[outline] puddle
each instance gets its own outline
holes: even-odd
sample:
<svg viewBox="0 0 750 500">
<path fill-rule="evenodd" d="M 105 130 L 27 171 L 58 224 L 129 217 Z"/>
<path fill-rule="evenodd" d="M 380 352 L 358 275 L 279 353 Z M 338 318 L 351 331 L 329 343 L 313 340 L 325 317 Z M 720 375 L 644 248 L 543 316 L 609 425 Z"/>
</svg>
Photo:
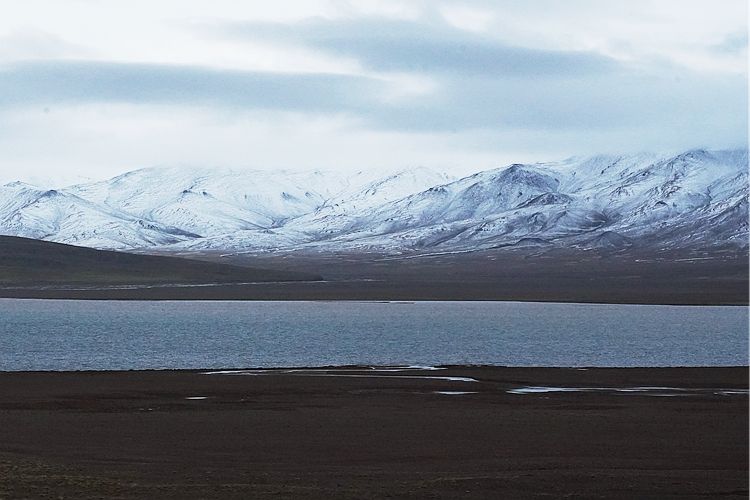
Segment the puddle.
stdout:
<svg viewBox="0 0 750 500">
<path fill-rule="evenodd" d="M 506 391 L 511 394 L 534 394 L 568 392 L 609 392 L 625 394 L 643 395 L 667 397 L 705 395 L 709 394 L 730 396 L 733 395 L 748 395 L 748 390 L 740 389 L 705 389 L 701 388 L 697 389 L 690 388 L 649 386 L 620 388 L 616 387 L 562 387 L 540 386 L 528 386 Z"/>
<path fill-rule="evenodd" d="M 438 370 L 441 368 L 429 367 L 394 367 L 392 368 L 376 368 L 330 370 L 322 369 L 318 370 L 306 369 L 280 370 L 228 370 L 205 372 L 202 374 L 209 375 L 241 375 L 258 376 L 281 375 L 316 377 L 368 378 L 414 379 L 459 382 L 478 382 L 478 380 L 470 377 L 450 376 L 410 375 L 399 375 L 395 376 L 385 375 L 378 375 L 377 372 L 401 372 L 411 370 Z M 350 372 L 363 372 L 361 373 L 348 373 Z"/>
</svg>

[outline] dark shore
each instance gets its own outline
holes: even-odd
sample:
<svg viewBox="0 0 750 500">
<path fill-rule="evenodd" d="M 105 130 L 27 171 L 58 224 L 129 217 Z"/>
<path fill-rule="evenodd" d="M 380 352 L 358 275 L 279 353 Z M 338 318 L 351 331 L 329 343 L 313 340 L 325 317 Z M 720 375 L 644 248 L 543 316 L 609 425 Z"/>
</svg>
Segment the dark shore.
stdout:
<svg viewBox="0 0 750 500">
<path fill-rule="evenodd" d="M 194 371 L 79 372 L 0 372 L 0 498 L 537 498 L 748 498 L 748 368 L 587 369 L 452 367 L 441 370 L 380 371 L 355 367 L 296 372 L 270 371 L 241 375 L 209 375 Z M 530 386 L 580 387 L 603 390 L 514 394 L 507 391 Z M 469 377 L 477 381 L 435 379 L 419 377 Z M 440 394 L 436 392 L 469 392 L 473 394 Z"/>
<path fill-rule="evenodd" d="M 138 288 L 123 288 L 120 284 L 102 281 L 97 284 L 60 282 L 44 286 L 33 280 L 20 286 L 0 285 L 0 297 L 18 298 L 135 300 L 480 300 L 685 305 L 748 305 L 748 256 L 730 252 L 706 257 L 699 254 L 666 253 L 655 256 L 635 253 L 608 255 L 592 252 L 560 252 L 538 255 L 496 251 L 485 251 L 459 255 L 430 255 L 398 257 L 372 254 L 358 255 L 312 255 L 220 256 L 205 254 L 191 257 L 212 260 L 236 268 L 246 266 L 276 270 L 289 276 L 323 276 L 323 281 L 305 280 L 248 284 L 218 284 L 211 286 L 170 286 L 168 281 L 145 284 Z"/>
</svg>

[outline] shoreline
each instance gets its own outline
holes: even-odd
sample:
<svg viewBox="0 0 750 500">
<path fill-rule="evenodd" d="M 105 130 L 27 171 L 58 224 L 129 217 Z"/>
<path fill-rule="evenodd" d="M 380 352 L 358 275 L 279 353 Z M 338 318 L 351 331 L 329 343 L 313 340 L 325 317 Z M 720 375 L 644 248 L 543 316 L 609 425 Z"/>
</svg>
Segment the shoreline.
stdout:
<svg viewBox="0 0 750 500">
<path fill-rule="evenodd" d="M 206 374 L 206 372 L 233 371 L 262 371 L 272 375 L 287 371 L 363 370 L 371 370 L 375 371 L 384 369 L 433 371 L 442 370 L 548 370 L 599 371 L 661 371 L 684 370 L 748 370 L 750 376 L 750 363 L 745 365 L 685 365 L 663 366 L 594 366 L 590 365 L 572 366 L 537 365 L 503 365 L 481 364 L 393 365 L 369 365 L 365 364 L 345 365 L 310 365 L 288 366 L 259 366 L 229 367 L 223 366 L 195 368 L 145 368 L 57 370 L 0 370 L 0 376 L 10 374 L 113 374 L 162 373 Z"/>
<path fill-rule="evenodd" d="M 90 372 L 0 372 L 0 497 L 149 498 L 321 498 L 350 499 L 400 498 L 585 497 L 633 498 L 696 497 L 746 498 L 748 493 L 748 367 L 626 368 L 519 368 L 455 365 L 440 367 L 345 367 L 229 370 L 165 370 Z"/>
<path fill-rule="evenodd" d="M 212 296 L 191 295 L 171 292 L 192 288 L 200 288 L 204 290 L 211 287 L 222 288 L 221 292 L 234 285 L 203 285 L 198 287 L 120 288 L 103 290 L 77 289 L 38 290 L 0 289 L 0 299 L 31 300 L 61 300 L 136 302 L 136 301 L 155 302 L 188 302 L 192 301 L 207 302 L 321 302 L 385 303 L 442 302 L 496 302 L 521 303 L 566 304 L 605 305 L 659 306 L 680 307 L 684 306 L 735 307 L 750 307 L 750 301 L 723 301 L 689 300 L 681 301 L 625 300 L 605 301 L 593 299 L 537 298 L 450 298 L 439 297 L 395 298 L 364 298 L 347 296 L 325 297 L 316 298 L 312 296 L 302 295 L 264 297 L 260 295 L 252 295 L 245 297 L 222 293 Z M 139 295 L 139 291 L 164 290 L 164 295 L 147 293 Z M 106 292 L 136 292 L 132 294 L 126 293 L 114 293 L 110 294 Z M 7 291 L 19 293 L 3 293 Z"/>
</svg>

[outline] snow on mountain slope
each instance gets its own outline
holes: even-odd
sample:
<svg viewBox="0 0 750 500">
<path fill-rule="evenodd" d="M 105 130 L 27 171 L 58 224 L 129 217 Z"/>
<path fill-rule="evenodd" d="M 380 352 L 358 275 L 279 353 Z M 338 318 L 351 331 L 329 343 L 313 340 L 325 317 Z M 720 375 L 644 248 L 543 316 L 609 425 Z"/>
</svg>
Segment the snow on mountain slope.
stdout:
<svg viewBox="0 0 750 500">
<path fill-rule="evenodd" d="M 314 210 L 333 194 L 326 191 L 327 186 L 319 172 L 304 174 L 251 171 L 236 172 L 224 169 L 194 168 L 148 168 L 131 172 L 106 181 L 69 187 L 67 191 L 96 203 L 146 219 L 160 222 L 205 237 L 217 236 L 235 231 L 273 227 L 285 220 Z"/>
<path fill-rule="evenodd" d="M 137 247 L 163 245 L 189 239 L 191 235 L 163 225 L 104 208 L 70 193 L 56 190 L 41 190 L 26 184 L 16 182 L 0 186 L 0 234 L 33 238 L 93 247 L 127 249 Z"/>
<path fill-rule="evenodd" d="M 401 199 L 359 211 L 347 211 L 334 217 L 328 216 L 320 218 L 302 218 L 292 222 L 292 227 L 305 229 L 310 234 L 344 242 L 388 234 L 400 235 L 392 242 L 386 242 L 385 246 L 424 246 L 419 240 L 422 232 L 433 233 L 440 239 L 456 231 L 453 223 L 458 223 L 459 227 L 492 214 L 502 213 L 520 203 L 533 202 L 534 198 L 555 190 L 559 181 L 548 172 L 538 168 L 514 165 L 508 168 L 482 172 L 451 183 L 434 186 Z M 398 234 L 405 230 L 413 234 Z"/>
<path fill-rule="evenodd" d="M 481 172 L 458 180 L 422 167 L 382 175 L 366 171 L 345 175 L 333 172 L 300 172 L 237 171 L 208 168 L 151 168 L 134 171 L 106 181 L 79 185 L 55 191 L 45 191 L 15 182 L 0 188 L 0 233 L 106 248 L 159 248 L 178 251 L 272 251 L 277 249 L 327 251 L 462 251 L 498 247 L 536 247 L 555 246 L 616 249 L 642 245 L 655 248 L 709 247 L 725 245 L 747 248 L 748 189 L 747 150 L 731 151 L 691 150 L 678 155 L 595 156 L 542 164 L 515 165 Z"/>
<path fill-rule="evenodd" d="M 350 189 L 330 200 L 313 212 L 292 220 L 284 228 L 305 234 L 314 239 L 320 239 L 349 228 L 351 220 L 361 217 L 375 209 L 386 204 L 420 192 L 433 186 L 443 184 L 453 180 L 452 176 L 421 167 L 413 169 L 402 170 L 381 178 L 377 178 L 354 189 Z"/>
<path fill-rule="evenodd" d="M 372 180 L 361 185 L 355 185 L 355 189 L 343 192 L 338 198 L 333 198 L 315 213 L 330 212 L 339 212 L 337 213 L 364 211 L 383 204 L 403 198 L 412 194 L 420 192 L 432 186 L 443 184 L 455 180 L 452 176 L 423 167 L 400 170 L 382 177 L 378 176 Z M 362 178 L 363 174 L 359 173 L 357 179 Z"/>
<path fill-rule="evenodd" d="M 589 247 L 628 245 L 635 239 L 664 247 L 694 244 L 712 245 L 725 242 L 747 247 L 747 152 L 709 152 L 698 150 L 660 159 L 643 155 L 632 157 L 598 157 L 590 159 L 573 159 L 558 163 L 513 166 L 479 173 L 452 183 L 432 188 L 378 208 L 370 213 L 350 218 L 338 228 L 338 234 L 329 234 L 328 246 L 342 246 L 349 249 L 388 250 L 439 248 L 470 249 L 528 244 L 530 238 L 537 242 Z M 722 232 L 713 231 L 709 222 L 717 217 L 724 222 Z"/>
</svg>

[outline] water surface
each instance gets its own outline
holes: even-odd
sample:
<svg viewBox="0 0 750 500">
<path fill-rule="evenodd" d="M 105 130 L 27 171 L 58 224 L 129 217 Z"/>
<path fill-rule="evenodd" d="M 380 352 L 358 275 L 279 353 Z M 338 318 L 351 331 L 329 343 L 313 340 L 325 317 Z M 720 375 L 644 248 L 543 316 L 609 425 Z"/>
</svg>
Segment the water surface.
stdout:
<svg viewBox="0 0 750 500">
<path fill-rule="evenodd" d="M 518 366 L 704 366 L 748 365 L 748 309 L 744 307 L 702 306 L 653 306 L 503 302 L 418 302 L 414 303 L 253 301 L 249 302 L 191 301 L 93 301 L 0 299 L 0 370 L 46 370 L 271 367 L 346 365 L 397 365 L 480 364 Z"/>
</svg>

